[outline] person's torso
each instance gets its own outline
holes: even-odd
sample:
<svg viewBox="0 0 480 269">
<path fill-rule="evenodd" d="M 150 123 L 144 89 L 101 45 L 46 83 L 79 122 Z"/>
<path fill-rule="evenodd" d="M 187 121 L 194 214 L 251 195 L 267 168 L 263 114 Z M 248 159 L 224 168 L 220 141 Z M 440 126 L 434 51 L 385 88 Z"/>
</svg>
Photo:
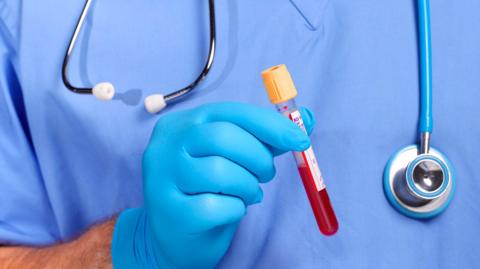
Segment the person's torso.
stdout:
<svg viewBox="0 0 480 269">
<path fill-rule="evenodd" d="M 419 99 L 415 6 L 412 1 L 281 0 L 261 1 L 216 1 L 217 31 L 217 51 L 212 70 L 194 94 L 157 115 L 151 115 L 143 108 L 143 99 L 151 93 L 167 93 L 185 86 L 195 78 L 205 62 L 209 41 L 207 1 L 184 0 L 178 1 L 94 1 L 69 67 L 69 74 L 73 85 L 87 86 L 110 80 L 119 92 L 113 101 L 101 102 L 90 96 L 70 93 L 61 82 L 61 65 L 65 50 L 84 2 L 48 0 L 44 1 L 23 1 L 17 67 L 33 143 L 57 224 L 59 239 L 67 239 L 96 222 L 129 207 L 142 206 L 141 157 L 156 119 L 172 112 L 211 102 L 236 101 L 270 107 L 259 72 L 279 63 L 286 63 L 300 92 L 296 102 L 312 109 L 318 119 L 312 140 L 340 226 L 338 234 L 328 239 L 319 233 L 292 157 L 288 153 L 277 160 L 277 175 L 275 180 L 263 186 L 265 194 L 263 203 L 251 207 L 241 224 L 230 249 L 218 267 L 223 268 L 455 268 L 461 263 L 468 267 L 480 263 L 478 234 L 480 207 L 475 195 L 480 189 L 475 171 L 480 161 L 477 151 L 480 147 L 480 126 L 478 122 L 480 93 L 480 22 L 478 18 L 480 3 L 474 0 L 450 1 L 431 1 L 435 125 L 432 143 L 450 158 L 457 171 L 457 193 L 450 208 L 442 215 L 430 221 L 418 221 L 401 216 L 387 203 L 382 188 L 383 169 L 391 154 L 402 147 L 416 142 Z"/>
</svg>

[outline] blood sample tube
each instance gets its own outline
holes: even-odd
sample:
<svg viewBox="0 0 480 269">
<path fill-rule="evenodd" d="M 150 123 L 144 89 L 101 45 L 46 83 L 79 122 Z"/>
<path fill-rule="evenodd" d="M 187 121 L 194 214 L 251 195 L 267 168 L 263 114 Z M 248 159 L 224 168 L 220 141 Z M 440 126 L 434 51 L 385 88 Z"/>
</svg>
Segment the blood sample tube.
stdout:
<svg viewBox="0 0 480 269">
<path fill-rule="evenodd" d="M 302 152 L 293 152 L 300 175 L 320 231 L 325 235 L 332 235 L 336 233 L 338 229 L 338 223 L 329 198 L 324 181 L 319 168 L 312 146 Z M 270 101 L 275 104 L 278 111 L 287 117 L 301 128 L 305 133 L 306 130 L 300 113 L 296 106 L 294 98 L 298 95 L 292 79 L 285 65 L 278 65 L 265 70 L 262 74 L 264 82 Z"/>
</svg>

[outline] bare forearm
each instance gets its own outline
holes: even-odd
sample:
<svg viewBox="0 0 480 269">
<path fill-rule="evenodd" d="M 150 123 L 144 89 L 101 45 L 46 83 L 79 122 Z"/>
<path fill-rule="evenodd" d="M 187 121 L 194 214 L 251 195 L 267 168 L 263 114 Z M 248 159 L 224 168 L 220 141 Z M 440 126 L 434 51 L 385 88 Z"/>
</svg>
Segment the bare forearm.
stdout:
<svg viewBox="0 0 480 269">
<path fill-rule="evenodd" d="M 0 247 L 0 269 L 13 269 L 70 268 L 87 268 L 89 269 L 112 268 L 110 251 L 112 234 L 115 221 L 111 220 L 93 227 L 79 238 L 70 242 L 42 248 L 16 247 Z"/>
</svg>

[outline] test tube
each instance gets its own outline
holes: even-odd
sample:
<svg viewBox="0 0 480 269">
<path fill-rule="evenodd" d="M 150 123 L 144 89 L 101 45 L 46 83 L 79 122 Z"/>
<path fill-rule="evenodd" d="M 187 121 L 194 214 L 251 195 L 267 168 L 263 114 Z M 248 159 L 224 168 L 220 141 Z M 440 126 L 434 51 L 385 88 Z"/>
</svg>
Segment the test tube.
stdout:
<svg viewBox="0 0 480 269">
<path fill-rule="evenodd" d="M 312 146 L 301 152 L 293 152 L 294 157 L 308 198 L 320 231 L 327 236 L 335 234 L 338 229 L 338 223 L 329 198 L 324 181 L 315 156 Z M 300 113 L 295 104 L 295 99 L 297 92 L 292 79 L 285 65 L 278 65 L 261 72 L 270 101 L 276 106 L 277 110 L 301 128 L 305 133 L 306 130 Z"/>
</svg>

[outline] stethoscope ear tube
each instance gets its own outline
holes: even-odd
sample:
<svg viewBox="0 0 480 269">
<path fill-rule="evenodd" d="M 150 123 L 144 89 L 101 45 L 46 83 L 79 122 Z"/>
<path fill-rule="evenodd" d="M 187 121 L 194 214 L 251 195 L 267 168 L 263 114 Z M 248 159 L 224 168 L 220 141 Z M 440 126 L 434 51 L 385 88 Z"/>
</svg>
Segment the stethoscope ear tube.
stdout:
<svg viewBox="0 0 480 269">
<path fill-rule="evenodd" d="M 183 88 L 164 95 L 160 94 L 153 94 L 147 97 L 144 102 L 146 110 L 152 114 L 157 113 L 167 106 L 167 105 L 178 101 L 196 88 L 201 81 L 203 81 L 210 71 L 214 61 L 216 49 L 216 25 L 215 4 L 214 0 L 208 0 L 209 6 L 209 12 L 210 44 L 208 54 L 206 61 L 202 70 L 195 80 Z M 62 65 L 62 80 L 66 88 L 74 93 L 85 94 L 93 94 L 98 100 L 109 100 L 113 99 L 115 92 L 115 88 L 113 84 L 109 82 L 104 82 L 96 84 L 94 87 L 76 87 L 68 80 L 68 65 L 79 35 L 84 24 L 85 19 L 88 14 L 92 1 L 93 0 L 86 0 L 81 13 L 69 42 L 67 49 L 65 53 Z"/>
<path fill-rule="evenodd" d="M 71 84 L 68 78 L 68 66 L 70 59 L 72 53 L 75 47 L 75 45 L 91 5 L 92 0 L 86 0 L 86 1 L 83 7 L 82 12 L 78 20 L 74 31 L 70 39 L 69 44 L 65 53 L 62 65 L 62 80 L 67 89 L 73 92 L 81 94 L 93 94 L 93 89 L 85 87 L 77 87 Z"/>
</svg>

